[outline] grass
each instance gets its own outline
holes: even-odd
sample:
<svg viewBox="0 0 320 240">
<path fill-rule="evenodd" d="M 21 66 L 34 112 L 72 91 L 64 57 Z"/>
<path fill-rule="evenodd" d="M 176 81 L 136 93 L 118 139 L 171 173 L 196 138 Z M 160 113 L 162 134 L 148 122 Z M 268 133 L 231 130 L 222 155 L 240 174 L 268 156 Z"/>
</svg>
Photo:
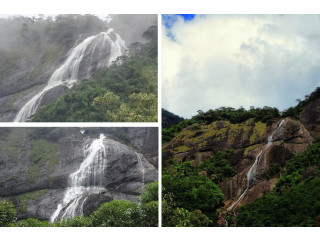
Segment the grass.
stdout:
<svg viewBox="0 0 320 240">
<path fill-rule="evenodd" d="M 259 140 L 265 132 L 266 130 L 266 124 L 261 122 L 257 122 L 256 121 L 255 126 L 253 130 L 253 133 L 250 137 L 250 143 L 252 144 Z"/>
</svg>

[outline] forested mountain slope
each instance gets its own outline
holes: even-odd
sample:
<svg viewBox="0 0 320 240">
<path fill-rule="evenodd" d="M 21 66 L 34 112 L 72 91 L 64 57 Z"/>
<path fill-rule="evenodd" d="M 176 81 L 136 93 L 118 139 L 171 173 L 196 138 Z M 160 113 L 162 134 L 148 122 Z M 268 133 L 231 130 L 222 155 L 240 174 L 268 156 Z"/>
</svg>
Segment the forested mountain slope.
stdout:
<svg viewBox="0 0 320 240">
<path fill-rule="evenodd" d="M 272 108 L 254 109 L 247 110 L 241 109 L 222 108 L 201 113 L 194 117 L 168 129 L 163 129 L 163 178 L 165 210 L 164 225 L 211 226 L 313 226 L 319 224 L 316 219 L 320 213 L 319 204 L 319 198 L 315 195 L 317 182 L 319 178 L 318 171 L 319 145 L 316 141 L 320 135 L 318 119 L 320 118 L 319 87 L 313 93 L 309 95 L 295 107 L 281 113 L 276 109 Z M 303 195 L 310 196 L 304 200 Z M 304 209 L 311 209 L 307 213 Z M 301 108 L 301 102 L 305 103 Z M 298 114 L 293 115 L 290 111 Z"/>
</svg>

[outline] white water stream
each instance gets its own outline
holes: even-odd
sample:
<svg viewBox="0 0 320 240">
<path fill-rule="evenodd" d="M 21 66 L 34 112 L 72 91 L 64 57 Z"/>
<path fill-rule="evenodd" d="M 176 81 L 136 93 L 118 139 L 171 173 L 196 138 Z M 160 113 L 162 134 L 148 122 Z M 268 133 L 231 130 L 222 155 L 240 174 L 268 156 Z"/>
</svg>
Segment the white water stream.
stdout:
<svg viewBox="0 0 320 240">
<path fill-rule="evenodd" d="M 140 166 L 139 168 L 142 174 L 142 184 L 143 182 L 142 190 L 144 189 L 145 181 L 145 170 L 142 159 L 141 154 L 137 153 L 136 152 L 136 157 L 137 155 L 138 162 Z"/>
<path fill-rule="evenodd" d="M 26 103 L 20 110 L 16 116 L 13 122 L 25 122 L 35 113 L 39 106 L 44 95 L 50 90 L 58 86 L 63 85 L 69 88 L 73 87 L 75 83 L 79 80 L 79 70 L 81 65 L 81 71 L 85 73 L 83 79 L 90 77 L 93 68 L 102 67 L 107 67 L 120 56 L 125 55 L 127 50 L 125 46 L 125 43 L 118 34 L 114 33 L 115 37 L 115 41 L 108 35 L 114 30 L 110 29 L 106 32 L 102 32 L 94 36 L 91 36 L 87 38 L 69 52 L 65 62 L 53 73 L 45 87 L 28 101 Z M 89 64 L 82 66 L 82 60 L 89 58 Z"/>
<path fill-rule="evenodd" d="M 284 120 L 282 120 L 279 124 L 277 128 L 268 138 L 268 142 L 265 148 L 262 150 L 260 152 L 257 156 L 253 164 L 247 173 L 247 183 L 246 188 L 242 194 L 240 196 L 227 210 L 228 211 L 230 211 L 240 202 L 247 192 L 252 184 L 254 184 L 256 180 L 257 170 L 258 165 L 260 158 L 272 144 L 273 142 L 273 137 L 279 128 L 280 129 L 284 122 Z"/>
<path fill-rule="evenodd" d="M 53 214 L 50 219 L 51 222 L 55 222 L 57 219 L 70 218 L 83 214 L 83 206 L 85 202 L 89 195 L 94 194 L 98 194 L 106 189 L 103 186 L 105 181 L 104 177 L 107 166 L 106 150 L 104 144 L 106 137 L 101 133 L 99 138 L 94 140 L 91 144 L 85 151 L 85 159 L 81 164 L 79 169 L 75 172 L 69 175 L 69 186 L 65 193 L 62 203 L 58 205 L 56 210 Z"/>
</svg>

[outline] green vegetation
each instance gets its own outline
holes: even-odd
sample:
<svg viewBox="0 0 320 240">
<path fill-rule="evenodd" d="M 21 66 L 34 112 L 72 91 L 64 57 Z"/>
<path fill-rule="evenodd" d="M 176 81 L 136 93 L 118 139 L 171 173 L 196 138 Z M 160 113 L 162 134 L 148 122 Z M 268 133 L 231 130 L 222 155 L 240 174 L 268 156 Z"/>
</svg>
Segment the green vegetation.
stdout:
<svg viewBox="0 0 320 240">
<path fill-rule="evenodd" d="M 101 205 L 99 209 L 93 213 L 90 217 L 93 226 L 108 227 L 134 227 L 140 226 L 149 227 L 158 225 L 158 183 L 154 182 L 147 185 L 145 191 L 142 196 L 142 204 L 139 206 L 135 203 L 125 200 L 114 200 L 105 204 Z"/>
<path fill-rule="evenodd" d="M 157 41 L 151 40 L 152 41 L 142 46 L 140 50 L 133 55 L 128 57 L 126 56 L 120 57 L 108 68 L 97 70 L 90 79 L 86 80 L 75 86 L 64 95 L 60 96 L 56 101 L 41 108 L 33 117 L 31 121 L 37 122 L 56 121 L 63 122 L 67 121 L 78 122 L 111 122 L 128 121 L 132 122 L 153 121 L 157 121 Z M 157 28 L 151 27 L 146 31 L 153 36 L 157 34 Z"/>
<path fill-rule="evenodd" d="M 174 125 L 167 129 L 162 129 L 162 139 L 163 143 L 167 142 L 174 138 L 181 130 L 195 123 L 203 125 L 209 125 L 217 121 L 227 121 L 232 124 L 243 123 L 253 118 L 256 123 L 254 134 L 250 140 L 254 142 L 256 136 L 262 134 L 264 130 L 266 125 L 269 125 L 281 117 L 279 110 L 276 108 L 267 107 L 261 108 L 251 108 L 250 110 L 246 110 L 243 108 L 236 109 L 229 107 L 222 107 L 214 110 L 210 110 L 206 112 L 200 112 L 195 116 L 190 119 L 185 120 L 181 122 L 176 125 Z"/>
<path fill-rule="evenodd" d="M 235 170 L 230 166 L 230 162 L 234 155 L 234 150 L 228 150 L 226 151 L 219 151 L 213 156 L 201 162 L 198 166 L 194 166 L 193 161 L 182 162 L 181 164 L 177 163 L 173 159 L 167 161 L 168 164 L 163 171 L 163 175 L 162 180 L 164 189 L 162 194 L 166 197 L 163 198 L 163 222 L 164 226 L 213 226 L 217 219 L 219 208 L 223 206 L 224 196 L 218 186 L 216 185 L 225 179 L 235 175 Z"/>
<path fill-rule="evenodd" d="M 173 125 L 175 125 L 184 120 L 184 118 L 180 117 L 179 116 L 172 113 L 162 108 L 162 128 L 168 128 Z"/>
<path fill-rule="evenodd" d="M 6 227 L 15 222 L 16 218 L 17 211 L 16 210 L 14 205 L 10 202 L 6 201 L 2 201 L 1 203 L 0 201 L 0 227 Z"/>
<path fill-rule="evenodd" d="M 18 221 L 16 225 L 12 224 L 11 226 L 14 227 L 48 227 L 51 225 L 46 221 L 42 221 L 38 219 L 33 218 L 29 218 L 25 220 Z"/>
<path fill-rule="evenodd" d="M 152 122 L 157 120 L 157 99 L 154 94 L 138 93 L 134 93 L 129 95 L 129 103 L 121 103 L 120 98 L 112 92 L 108 92 L 103 95 L 100 95 L 94 99 L 93 105 L 101 110 L 101 111 L 106 113 L 106 117 L 109 121 L 116 122 Z"/>
<path fill-rule="evenodd" d="M 168 193 L 163 195 L 162 204 L 162 226 L 165 227 L 205 227 L 212 226 L 213 222 L 204 214 L 202 214 L 201 210 L 195 210 L 191 212 L 183 208 L 180 208 L 176 206 L 174 201 L 173 199 L 174 197 L 172 193 Z M 164 188 L 163 191 L 164 193 Z"/>
<path fill-rule="evenodd" d="M 146 185 L 144 193 L 141 196 L 141 203 L 144 204 L 154 201 L 158 201 L 158 182 L 151 182 L 153 183 L 149 183 Z"/>
<path fill-rule="evenodd" d="M 268 124 L 272 123 L 272 120 L 280 118 L 280 113 L 278 109 L 265 106 L 266 107 L 260 108 L 253 108 L 253 106 L 250 110 L 246 110 L 243 108 L 236 109 L 229 107 L 221 107 L 215 110 L 210 110 L 204 113 L 201 112 L 197 115 L 193 117 L 197 122 L 208 124 L 215 121 L 224 120 L 228 121 L 231 123 L 240 123 L 244 122 L 249 119 L 252 118 L 256 119 L 256 121 L 260 121 Z"/>
<path fill-rule="evenodd" d="M 256 142 L 259 138 L 261 138 L 264 133 L 265 133 L 266 129 L 266 124 L 261 122 L 256 122 L 253 130 L 253 134 L 250 137 L 250 143 L 252 144 Z"/>
<path fill-rule="evenodd" d="M 233 149 L 229 149 L 225 151 L 220 151 L 218 152 L 213 156 L 201 162 L 198 168 L 199 170 L 197 171 L 205 171 L 209 179 L 213 181 L 213 182 L 217 184 L 225 179 L 232 177 L 236 174 L 236 171 L 231 167 L 230 162 L 231 160 L 234 156 L 234 151 Z"/>
<path fill-rule="evenodd" d="M 98 210 L 93 213 L 91 217 L 92 219 L 92 223 L 94 226 L 107 227 L 115 226 L 116 227 L 129 227 L 136 226 L 136 221 L 139 217 L 138 210 L 138 205 L 132 202 L 125 200 L 114 200 L 110 202 L 103 204 Z"/>
</svg>

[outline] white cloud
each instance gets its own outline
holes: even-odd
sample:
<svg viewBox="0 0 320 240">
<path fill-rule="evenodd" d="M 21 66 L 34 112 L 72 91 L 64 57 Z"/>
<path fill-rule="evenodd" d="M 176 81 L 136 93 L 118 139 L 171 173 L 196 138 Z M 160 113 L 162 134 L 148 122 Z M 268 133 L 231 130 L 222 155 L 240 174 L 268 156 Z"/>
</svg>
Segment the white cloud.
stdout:
<svg viewBox="0 0 320 240">
<path fill-rule="evenodd" d="M 258 107 L 269 106 L 284 109 L 295 104 L 295 99 L 300 98 L 314 90 L 319 85 L 320 69 L 319 45 L 320 39 L 319 17 L 315 15 L 288 15 L 284 16 L 268 15 L 208 15 L 206 16 L 197 16 L 193 21 L 185 22 L 178 16 L 178 21 L 173 25 L 171 32 L 175 37 L 175 41 L 166 35 L 166 30 L 162 31 L 162 79 L 163 107 L 175 113 L 185 117 L 195 115 L 197 110 L 201 109 L 205 111 L 223 106 L 242 107 L 248 108 L 252 105 Z"/>
</svg>

